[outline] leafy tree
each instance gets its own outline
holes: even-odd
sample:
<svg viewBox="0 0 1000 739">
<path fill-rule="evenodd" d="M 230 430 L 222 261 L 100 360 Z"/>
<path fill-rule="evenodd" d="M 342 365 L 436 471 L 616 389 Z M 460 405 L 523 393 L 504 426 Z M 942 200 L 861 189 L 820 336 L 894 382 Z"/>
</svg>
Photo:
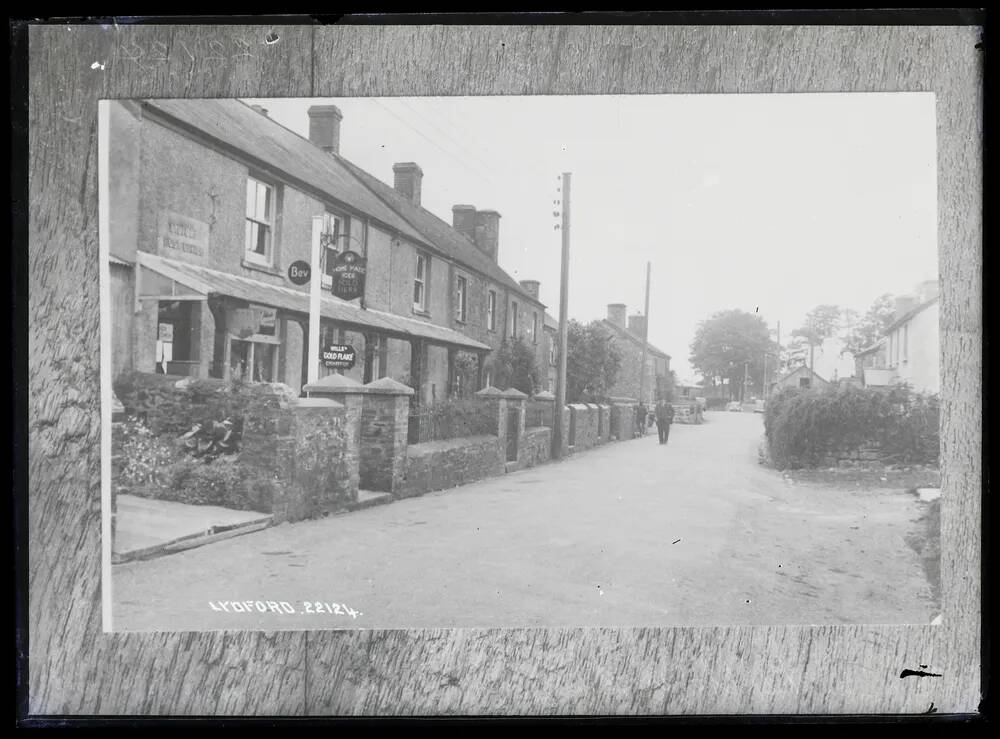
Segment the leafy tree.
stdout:
<svg viewBox="0 0 1000 739">
<path fill-rule="evenodd" d="M 616 380 L 621 364 L 621 354 L 615 344 L 613 336 L 609 335 L 597 321 L 586 325 L 571 319 L 567 325 L 566 386 L 566 394 L 567 402 L 591 402 L 606 399 Z"/>
<path fill-rule="evenodd" d="M 495 375 L 498 385 L 501 389 L 514 388 L 529 395 L 535 393 L 539 385 L 539 371 L 535 361 L 535 352 L 524 340 L 522 336 L 516 339 L 507 339 L 498 351 L 495 360 Z"/>
<path fill-rule="evenodd" d="M 891 294 L 884 294 L 876 299 L 868 310 L 863 316 L 859 316 L 853 311 L 846 312 L 846 325 L 843 339 L 845 343 L 845 350 L 855 354 L 873 344 L 885 334 L 895 317 L 895 300 Z"/>
<path fill-rule="evenodd" d="M 821 345 L 824 340 L 834 335 L 841 323 L 842 311 L 838 306 L 827 304 L 814 307 L 807 315 L 803 325 L 792 332 L 793 337 L 799 337 L 805 340 L 809 347 L 809 368 L 814 369 L 814 353 L 815 347 Z"/>
<path fill-rule="evenodd" d="M 737 397 L 746 372 L 754 386 L 763 388 L 764 358 L 776 356 L 777 348 L 771 338 L 767 324 L 759 316 L 735 309 L 715 313 L 699 324 L 691 348 L 690 364 L 712 385 L 716 380 L 728 382 L 730 399 Z"/>
</svg>

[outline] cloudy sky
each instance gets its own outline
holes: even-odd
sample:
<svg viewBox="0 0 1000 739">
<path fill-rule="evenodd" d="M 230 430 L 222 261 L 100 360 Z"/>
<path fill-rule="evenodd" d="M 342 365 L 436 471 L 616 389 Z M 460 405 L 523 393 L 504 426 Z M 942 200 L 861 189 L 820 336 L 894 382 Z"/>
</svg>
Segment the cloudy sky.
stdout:
<svg viewBox="0 0 1000 739">
<path fill-rule="evenodd" d="M 336 104 L 342 111 L 341 154 L 391 185 L 394 162 L 416 161 L 424 171 L 422 205 L 450 223 L 452 204 L 461 203 L 501 212 L 499 264 L 517 279 L 539 279 L 542 299 L 558 317 L 561 234 L 556 228 L 561 172 L 572 172 L 569 315 L 584 322 L 605 316 L 607 303 L 626 303 L 630 314 L 643 310 L 646 261 L 652 264 L 649 341 L 672 356 L 672 365 L 681 379 L 695 376 L 687 362 L 696 324 L 716 311 L 733 308 L 760 313 L 773 329 L 780 320 L 783 340 L 815 304 L 832 303 L 864 311 L 879 294 L 908 292 L 921 280 L 937 278 L 935 105 L 933 93 L 466 97 L 442 98 L 350 98 L 246 100 L 267 107 L 270 117 L 306 137 L 311 104 Z"/>
</svg>

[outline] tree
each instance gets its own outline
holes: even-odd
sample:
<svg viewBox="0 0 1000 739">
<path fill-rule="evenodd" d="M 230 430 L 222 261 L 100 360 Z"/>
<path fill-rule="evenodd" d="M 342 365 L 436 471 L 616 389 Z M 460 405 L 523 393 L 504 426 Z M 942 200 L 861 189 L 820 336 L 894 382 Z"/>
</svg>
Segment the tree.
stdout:
<svg viewBox="0 0 1000 739">
<path fill-rule="evenodd" d="M 730 400 L 740 395 L 736 388 L 742 388 L 746 376 L 758 387 L 763 388 L 764 357 L 777 355 L 777 348 L 771 338 L 767 324 L 758 316 L 736 309 L 716 313 L 699 324 L 691 348 L 690 364 L 712 385 L 717 380 L 728 381 Z"/>
<path fill-rule="evenodd" d="M 539 373 L 535 360 L 535 354 L 532 348 L 524 341 L 523 336 L 516 339 L 507 339 L 498 351 L 495 360 L 496 381 L 501 389 L 514 388 L 529 395 L 534 394 L 539 386 Z"/>
<path fill-rule="evenodd" d="M 592 402 L 605 399 L 614 385 L 621 365 L 621 353 L 615 345 L 613 337 L 596 321 L 586 325 L 571 319 L 567 325 L 566 386 L 566 402 Z"/>
<path fill-rule="evenodd" d="M 824 340 L 834 335 L 841 322 L 842 311 L 838 306 L 827 304 L 814 307 L 807 315 L 803 326 L 793 331 L 792 336 L 803 338 L 809 347 L 809 366 L 811 371 L 814 367 L 814 351 L 816 346 L 820 346 Z"/>
<path fill-rule="evenodd" d="M 859 318 L 854 310 L 849 312 L 844 336 L 845 350 L 856 354 L 872 345 L 885 334 L 895 318 L 895 300 L 891 294 L 884 294 L 876 299 L 866 313 Z"/>
</svg>

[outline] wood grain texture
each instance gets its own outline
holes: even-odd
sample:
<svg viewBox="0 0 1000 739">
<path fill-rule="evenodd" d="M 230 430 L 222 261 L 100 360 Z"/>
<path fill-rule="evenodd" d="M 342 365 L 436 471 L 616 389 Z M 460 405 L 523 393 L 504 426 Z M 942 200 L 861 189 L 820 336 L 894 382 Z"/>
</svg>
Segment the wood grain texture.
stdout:
<svg viewBox="0 0 1000 739">
<path fill-rule="evenodd" d="M 207 96 L 219 90 L 305 95 L 309 92 L 309 43 L 307 29 L 277 29 L 298 42 L 258 48 L 255 57 L 217 64 L 203 57 L 234 46 L 242 31 L 262 39 L 269 29 L 114 27 L 35 26 L 29 34 L 29 414 L 29 710 L 34 714 L 126 713 L 237 714 L 300 713 L 304 705 L 304 635 L 295 633 L 110 635 L 101 632 L 99 300 L 97 170 L 97 100 L 103 97 L 184 95 Z M 157 66 L 153 58 L 163 43 L 170 58 Z"/>
<path fill-rule="evenodd" d="M 982 76 L 978 29 L 967 27 L 371 27 L 277 28 L 278 43 L 263 45 L 266 27 L 74 27 L 34 27 L 31 34 L 29 383 L 30 701 L 32 713 L 312 714 L 619 714 L 925 712 L 933 701 L 939 713 L 974 711 L 979 703 L 982 301 Z M 878 91 L 933 91 L 937 93 L 942 376 L 942 565 L 944 623 L 941 627 L 859 626 L 586 630 L 455 630 L 285 633 L 103 635 L 100 623 L 100 540 L 96 100 L 101 97 L 447 95 Z M 899 678 L 900 670 L 927 663 L 941 678 Z"/>
</svg>

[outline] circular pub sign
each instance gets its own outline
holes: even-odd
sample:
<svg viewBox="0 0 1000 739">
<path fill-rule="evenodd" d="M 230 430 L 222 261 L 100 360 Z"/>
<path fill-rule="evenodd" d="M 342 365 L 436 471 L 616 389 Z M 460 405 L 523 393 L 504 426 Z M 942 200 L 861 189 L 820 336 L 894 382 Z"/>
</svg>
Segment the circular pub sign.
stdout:
<svg viewBox="0 0 1000 739">
<path fill-rule="evenodd" d="M 296 285 L 306 285 L 311 279 L 311 267 L 308 262 L 301 260 L 296 260 L 288 267 L 288 277 L 291 282 Z"/>
<path fill-rule="evenodd" d="M 353 368 L 356 362 L 356 351 L 351 345 L 332 344 L 325 347 L 322 352 L 322 359 L 324 366 L 330 369 L 349 369 Z"/>
</svg>

